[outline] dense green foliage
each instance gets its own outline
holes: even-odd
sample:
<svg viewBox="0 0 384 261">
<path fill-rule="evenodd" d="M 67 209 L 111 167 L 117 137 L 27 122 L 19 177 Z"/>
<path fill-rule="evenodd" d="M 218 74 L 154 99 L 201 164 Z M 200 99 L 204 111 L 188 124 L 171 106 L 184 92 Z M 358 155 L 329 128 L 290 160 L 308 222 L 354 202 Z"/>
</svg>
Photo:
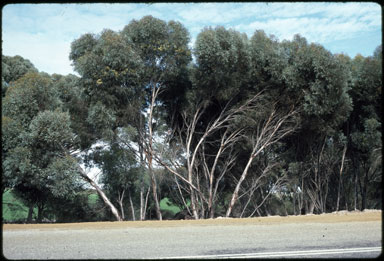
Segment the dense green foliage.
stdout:
<svg viewBox="0 0 384 261">
<path fill-rule="evenodd" d="M 343 54 L 333 54 L 318 44 L 310 43 L 298 34 L 290 41 L 281 41 L 259 29 L 251 37 L 220 26 L 204 28 L 198 36 L 192 50 L 189 46 L 189 33 L 179 22 L 162 20 L 147 16 L 139 20 L 133 20 L 119 32 L 106 29 L 99 34 L 84 34 L 72 42 L 70 57 L 78 76 L 40 73 L 29 61 L 19 56 L 2 58 L 2 192 L 12 188 L 12 195 L 22 202 L 11 206 L 25 212 L 27 221 L 48 219 L 64 222 L 122 219 L 131 220 L 151 218 L 205 218 L 225 215 L 239 217 L 276 214 L 280 215 L 314 213 L 382 207 L 382 134 L 381 130 L 382 108 L 382 46 L 377 47 L 372 56 L 351 58 Z M 81 166 L 99 167 L 102 192 L 84 173 Z M 99 196 L 89 191 L 89 185 L 95 186 Z M 3 198 L 3 205 L 11 200 Z"/>
</svg>

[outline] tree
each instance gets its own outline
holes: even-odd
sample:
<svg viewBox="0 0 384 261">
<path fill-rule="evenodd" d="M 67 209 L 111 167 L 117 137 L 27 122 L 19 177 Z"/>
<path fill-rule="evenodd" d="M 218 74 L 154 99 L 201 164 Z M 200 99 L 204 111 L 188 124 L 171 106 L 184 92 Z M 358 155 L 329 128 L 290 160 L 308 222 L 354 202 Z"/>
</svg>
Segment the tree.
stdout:
<svg viewBox="0 0 384 261">
<path fill-rule="evenodd" d="M 124 220 L 126 215 L 125 214 L 124 203 L 125 200 L 129 200 L 132 220 L 135 220 L 135 209 L 132 198 L 135 196 L 135 189 L 136 181 L 139 180 L 139 175 L 143 175 L 142 170 L 138 165 L 135 158 L 135 154 L 123 147 L 119 146 L 119 143 L 114 143 L 108 148 L 101 148 L 96 151 L 93 156 L 97 165 L 100 166 L 104 174 L 101 179 L 105 191 L 111 196 L 108 197 L 116 201 L 120 207 L 121 218 Z"/>
<path fill-rule="evenodd" d="M 84 89 L 85 99 L 89 107 L 87 112 L 86 121 L 95 135 L 93 141 L 102 140 L 113 143 L 117 138 L 118 128 L 126 125 L 132 117 L 140 111 L 141 103 L 139 85 L 139 81 L 141 66 L 140 59 L 131 47 L 121 36 L 121 35 L 110 30 L 105 30 L 98 36 L 87 34 L 83 35 L 72 43 L 70 57 L 76 70 L 82 76 L 79 80 L 79 85 Z M 104 194 L 102 197 L 106 203 L 116 215 L 116 219 L 121 219 L 117 210 Z"/>
<path fill-rule="evenodd" d="M 217 27 L 213 29 L 209 27 L 203 29 L 197 37 L 195 45 L 194 54 L 196 58 L 196 66 L 193 74 L 195 95 L 199 97 L 203 96 L 221 102 L 223 106 L 230 99 L 239 96 L 239 92 L 244 95 L 243 89 L 247 89 L 250 75 L 250 69 L 251 63 L 250 59 L 249 42 L 246 35 L 233 30 L 227 30 L 223 27 Z M 243 95 L 238 98 L 243 98 Z"/>
<path fill-rule="evenodd" d="M 281 41 L 259 29 L 250 37 L 231 29 L 206 27 L 198 35 L 193 50 L 194 60 L 192 60 L 188 31 L 178 22 L 161 20 L 148 15 L 138 20 L 133 20 L 120 31 L 104 30 L 98 34 L 84 34 L 72 42 L 70 58 L 79 76 L 38 73 L 31 63 L 19 56 L 11 57 L 3 56 L 2 161 L 2 189 L 12 187 L 31 209 L 37 205 L 40 221 L 49 209 L 65 220 L 64 214 L 53 205 L 76 206 L 80 213 L 88 212 L 93 216 L 94 210 L 86 206 L 82 180 L 93 186 L 109 211 L 99 217 L 104 219 L 113 216 L 117 220 L 153 217 L 163 220 L 159 202 L 164 197 L 180 206 L 185 214 L 196 218 L 213 218 L 218 215 L 249 217 L 256 215 L 318 213 L 342 209 L 381 207 L 381 138 L 382 51 L 380 45 L 369 58 L 358 55 L 353 59 L 343 54 L 333 54 L 318 44 L 310 43 L 298 34 L 290 41 Z M 99 185 L 88 176 L 81 164 L 98 166 L 102 171 Z M 84 215 L 75 218 L 89 220 Z"/>
<path fill-rule="evenodd" d="M 37 199 L 42 212 L 45 202 L 50 198 L 47 196 L 62 197 L 72 192 L 69 185 L 60 193 L 56 186 L 63 186 L 63 182 L 73 182 L 72 186 L 78 183 L 77 177 L 82 176 L 87 182 L 91 181 L 81 168 L 78 161 L 71 154 L 77 150 L 78 146 L 76 138 L 71 129 L 71 122 L 69 114 L 61 111 L 62 105 L 58 89 L 54 85 L 50 76 L 46 74 L 29 73 L 19 79 L 10 86 L 3 101 L 3 117 L 7 117 L 9 125 L 4 129 L 11 131 L 6 135 L 13 138 L 5 142 L 6 144 L 3 148 L 3 169 L 5 178 L 11 181 L 11 185 L 27 193 L 34 192 L 36 196 L 27 196 L 30 200 Z M 46 181 L 52 177 L 52 184 Z M 9 127 L 19 126 L 17 130 Z M 99 194 L 103 197 L 101 189 Z M 77 176 L 72 175 L 75 171 Z M 55 168 L 60 171 L 55 172 Z M 36 203 L 36 200 L 31 202 Z"/>
<path fill-rule="evenodd" d="M 184 73 L 186 65 L 191 61 L 190 52 L 188 46 L 189 37 L 187 31 L 180 23 L 172 21 L 167 23 L 151 16 L 147 16 L 138 21 L 133 20 L 130 24 L 125 27 L 122 32 L 123 37 L 132 41 L 134 48 L 140 56 L 144 64 L 142 88 L 146 93 L 144 100 L 148 105 L 148 113 L 146 127 L 144 130 L 145 135 L 143 149 L 145 153 L 146 163 L 148 169 L 151 177 L 152 191 L 158 219 L 162 219 L 159 205 L 157 180 L 153 170 L 153 141 L 155 133 L 155 122 L 159 121 L 159 116 L 156 117 L 155 113 L 161 113 L 159 110 L 162 103 L 172 106 L 175 102 L 166 99 L 170 92 L 174 92 L 176 88 L 180 88 L 177 83 L 181 81 L 177 79 Z M 161 94 L 166 94 L 162 100 Z M 172 98 L 176 96 L 172 95 Z"/>
<path fill-rule="evenodd" d="M 161 105 L 170 106 L 175 103 L 169 97 L 171 92 L 181 87 L 177 85 L 179 75 L 184 73 L 185 67 L 191 59 L 188 47 L 188 33 L 181 24 L 173 21 L 167 22 L 148 16 L 138 21 L 132 20 L 119 34 L 110 30 L 105 30 L 98 36 L 86 34 L 73 42 L 70 58 L 73 62 L 75 69 L 81 74 L 81 82 L 84 86 L 90 102 L 90 110 L 88 120 L 101 134 L 99 138 L 113 142 L 118 140 L 118 128 L 130 126 L 134 126 L 140 136 L 136 138 L 141 156 L 141 164 L 145 164 L 149 171 L 151 178 L 153 198 L 155 203 L 158 219 L 161 219 L 161 215 L 158 196 L 158 189 L 152 163 L 153 153 L 152 140 L 155 133 L 155 123 L 160 111 Z M 163 102 L 160 94 L 164 95 Z M 148 109 L 148 114 L 144 113 Z"/>
<path fill-rule="evenodd" d="M 238 199 L 239 191 L 242 183 L 245 179 L 248 174 L 248 172 L 253 160 L 261 153 L 263 153 L 268 147 L 277 142 L 286 136 L 294 132 L 296 128 L 296 125 L 294 117 L 297 112 L 293 110 L 286 113 L 277 112 L 274 108 L 270 113 L 268 118 L 264 119 L 257 119 L 254 123 L 254 130 L 251 137 L 251 153 L 233 192 L 231 198 L 228 208 L 227 207 L 226 217 L 229 217 L 232 211 L 234 205 Z M 290 122 L 291 120 L 291 124 L 286 124 Z"/>
<path fill-rule="evenodd" d="M 29 73 L 19 79 L 10 86 L 3 101 L 3 116 L 6 120 L 4 126 L 4 134 L 8 137 L 4 141 L 3 154 L 3 173 L 9 184 L 19 191 L 18 195 L 22 195 L 33 204 L 38 204 L 38 220 L 41 221 L 44 206 L 50 197 L 65 197 L 72 193 L 74 184 L 78 182 L 75 175 L 73 159 L 67 157 L 62 153 L 63 148 L 73 143 L 74 136 L 70 128 L 70 119 L 68 114 L 60 111 L 60 101 L 57 96 L 57 92 L 52 86 L 49 76 L 45 74 Z M 11 126 L 18 126 L 17 130 Z"/>
<path fill-rule="evenodd" d="M 25 75 L 26 73 L 31 72 L 38 72 L 38 71 L 30 61 L 18 55 L 12 57 L 10 56 L 6 56 L 2 55 L 2 97 L 4 97 L 7 89 L 10 84 Z"/>
<path fill-rule="evenodd" d="M 359 193 L 361 198 L 360 210 L 366 208 L 370 193 L 374 197 L 378 197 L 373 193 L 381 193 L 381 189 L 376 189 L 380 181 L 380 177 L 376 175 L 381 169 L 380 158 L 381 160 L 381 132 L 380 132 L 382 109 L 380 99 L 382 90 L 382 69 L 381 46 L 377 46 L 373 56 L 365 58 L 359 55 L 345 63 L 351 73 L 351 89 L 349 93 L 353 101 L 353 110 L 349 118 L 344 127 L 344 131 L 348 139 L 348 147 L 347 156 L 351 161 L 353 168 L 353 173 L 352 181 L 354 185 L 354 199 L 353 201 L 354 209 L 358 209 Z M 372 205 L 378 205 L 375 201 Z"/>
<path fill-rule="evenodd" d="M 311 205 L 306 208 L 310 213 L 313 209 L 314 197 L 313 187 L 308 186 L 307 181 L 312 180 L 309 184 L 320 181 L 318 174 L 322 172 L 319 165 L 314 163 L 322 159 L 321 154 L 324 150 L 321 149 L 327 140 L 339 131 L 342 124 L 347 120 L 352 109 L 352 101 L 348 93 L 350 87 L 347 69 L 339 59 L 319 45 L 313 44 L 308 45 L 305 38 L 296 35 L 292 42 L 285 41 L 281 43 L 281 51 L 283 55 L 285 67 L 282 74 L 282 79 L 284 84 L 291 95 L 296 93 L 296 103 L 300 113 L 301 126 L 300 130 L 286 140 L 294 153 L 289 161 L 300 162 L 310 167 L 307 178 L 303 177 L 299 177 L 297 181 L 302 180 L 301 189 L 304 194 L 304 199 Z M 302 185 L 307 185 L 305 190 Z M 298 172 L 302 175 L 305 172 Z M 320 184 L 316 185 L 320 188 Z"/>
</svg>

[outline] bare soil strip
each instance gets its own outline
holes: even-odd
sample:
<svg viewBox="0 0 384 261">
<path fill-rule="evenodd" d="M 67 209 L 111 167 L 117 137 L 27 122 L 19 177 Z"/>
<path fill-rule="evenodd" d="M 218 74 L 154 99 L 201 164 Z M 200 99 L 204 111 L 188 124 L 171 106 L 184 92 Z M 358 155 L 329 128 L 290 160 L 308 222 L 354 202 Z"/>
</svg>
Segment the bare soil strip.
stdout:
<svg viewBox="0 0 384 261">
<path fill-rule="evenodd" d="M 363 212 L 357 211 L 348 212 L 343 211 L 317 215 L 283 216 L 275 216 L 251 218 L 223 218 L 194 220 L 175 220 L 153 221 L 134 221 L 112 222 L 94 222 L 72 223 L 35 224 L 3 224 L 3 230 L 16 230 L 37 229 L 41 230 L 52 229 L 69 229 L 73 230 L 94 229 L 121 229 L 135 227 L 139 228 L 146 227 L 150 228 L 163 227 L 204 226 L 227 225 L 247 225 L 264 224 L 262 225 L 281 223 L 326 223 L 349 222 L 361 222 L 382 221 L 382 210 L 368 210 Z"/>
</svg>

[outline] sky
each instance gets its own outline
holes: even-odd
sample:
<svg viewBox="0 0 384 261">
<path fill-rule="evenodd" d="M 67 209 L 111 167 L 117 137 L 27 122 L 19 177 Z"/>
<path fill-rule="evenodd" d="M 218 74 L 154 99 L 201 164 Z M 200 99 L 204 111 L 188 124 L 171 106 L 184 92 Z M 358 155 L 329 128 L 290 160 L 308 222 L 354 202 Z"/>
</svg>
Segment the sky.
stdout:
<svg viewBox="0 0 384 261">
<path fill-rule="evenodd" d="M 372 2 L 312 2 L 293 2 L 273 3 L 265 2 L 223 3 L 164 3 L 146 4 L 142 3 L 106 4 L 9 4 L 2 7 L 2 54 L 9 56 L 19 55 L 31 61 L 39 71 L 43 71 L 51 74 L 56 73 L 66 75 L 70 73 L 74 73 L 69 56 L 71 42 L 86 33 L 98 34 L 104 29 L 121 30 L 133 19 L 138 20 L 147 15 L 151 15 L 165 21 L 175 20 L 181 22 L 189 31 L 191 39 L 190 46 L 192 47 L 199 32 L 206 26 L 216 27 L 220 26 L 246 33 L 250 38 L 256 30 L 264 30 L 267 35 L 274 35 L 279 41 L 292 40 L 295 34 L 299 34 L 307 39 L 309 43 L 314 42 L 320 44 L 333 53 L 343 53 L 348 55 L 352 58 L 359 54 L 366 56 L 372 55 L 375 49 L 382 41 L 382 13 L 380 4 Z"/>
</svg>

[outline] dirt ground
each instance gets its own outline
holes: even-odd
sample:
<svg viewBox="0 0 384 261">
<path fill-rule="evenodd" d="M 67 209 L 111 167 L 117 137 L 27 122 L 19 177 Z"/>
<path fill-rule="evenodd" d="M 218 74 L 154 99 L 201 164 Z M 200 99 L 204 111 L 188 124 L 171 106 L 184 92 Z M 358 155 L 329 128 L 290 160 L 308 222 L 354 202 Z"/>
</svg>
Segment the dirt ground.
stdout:
<svg viewBox="0 0 384 261">
<path fill-rule="evenodd" d="M 168 227 L 199 226 L 232 225 L 249 225 L 262 224 L 264 225 L 280 223 L 327 223 L 350 222 L 359 222 L 382 221 L 382 210 L 366 210 L 364 211 L 351 211 L 353 212 L 342 211 L 318 215 L 282 216 L 257 217 L 255 218 L 222 218 L 198 220 L 175 220 L 153 221 L 134 221 L 112 222 L 94 222 L 72 223 L 37 224 L 3 224 L 3 230 L 14 230 L 37 229 L 42 230 L 57 229 L 64 230 L 68 229 L 72 230 L 97 229 L 121 229 L 133 227 L 142 228 Z"/>
</svg>

